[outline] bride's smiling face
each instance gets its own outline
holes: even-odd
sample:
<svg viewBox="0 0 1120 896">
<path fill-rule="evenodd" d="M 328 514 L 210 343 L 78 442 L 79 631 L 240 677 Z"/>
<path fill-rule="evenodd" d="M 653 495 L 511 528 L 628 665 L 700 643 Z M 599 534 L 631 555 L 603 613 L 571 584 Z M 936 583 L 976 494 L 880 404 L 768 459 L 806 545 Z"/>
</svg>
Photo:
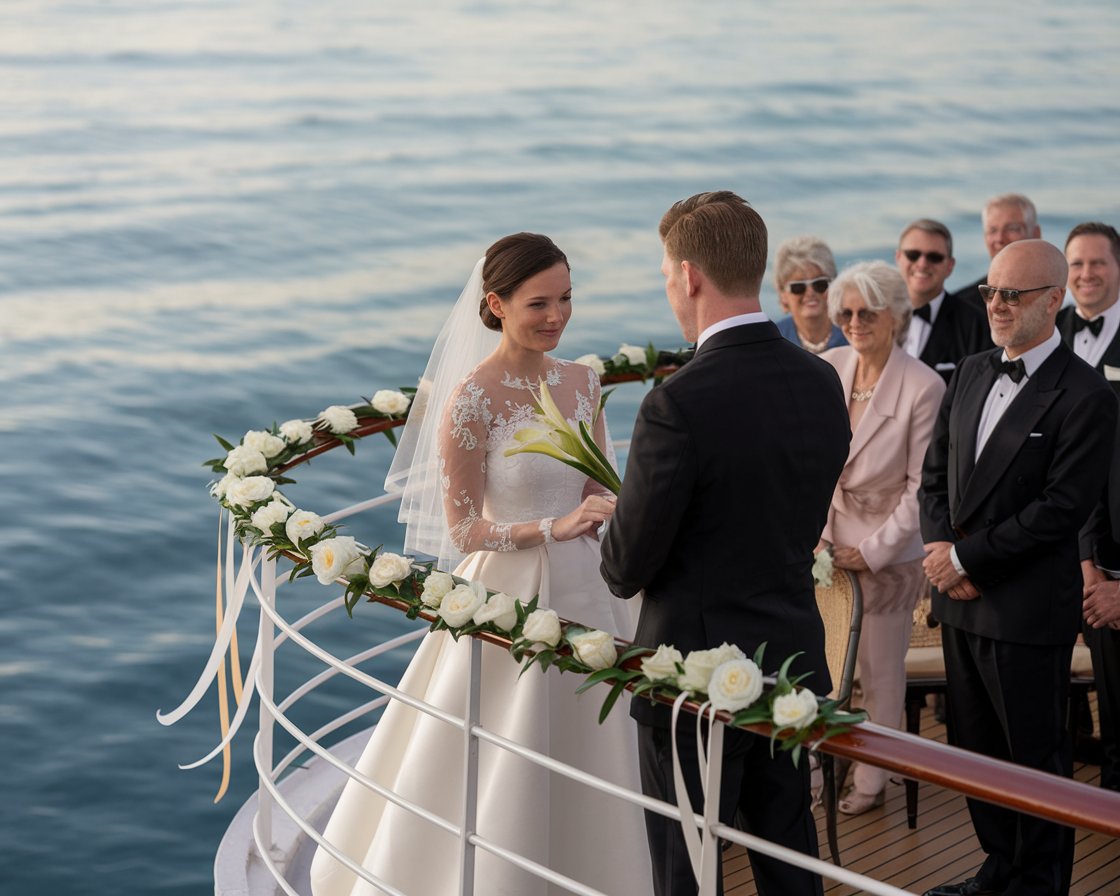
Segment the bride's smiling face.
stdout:
<svg viewBox="0 0 1120 896">
<path fill-rule="evenodd" d="M 561 262 L 525 280 L 505 301 L 492 292 L 487 295 L 487 302 L 492 312 L 502 320 L 503 341 L 525 350 L 547 352 L 555 349 L 571 315 L 571 278 L 567 265 Z"/>
</svg>

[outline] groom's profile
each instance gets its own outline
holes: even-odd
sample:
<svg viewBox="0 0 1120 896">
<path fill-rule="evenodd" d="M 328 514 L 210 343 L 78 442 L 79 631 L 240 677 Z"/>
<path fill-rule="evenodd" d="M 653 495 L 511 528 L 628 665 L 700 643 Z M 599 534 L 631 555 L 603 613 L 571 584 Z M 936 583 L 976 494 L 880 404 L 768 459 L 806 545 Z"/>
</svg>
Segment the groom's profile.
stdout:
<svg viewBox="0 0 1120 896">
<path fill-rule="evenodd" d="M 832 366 L 785 340 L 761 311 L 758 294 L 767 259 L 767 228 L 758 213 L 733 192 L 702 193 L 672 205 L 660 223 L 667 297 L 686 340 L 698 342 L 694 360 L 647 394 L 639 410 L 621 492 L 603 547 L 602 573 L 613 593 L 624 599 L 645 591 L 635 642 L 651 647 L 672 643 L 683 653 L 733 642 L 749 656 L 765 641 L 764 671 L 772 673 L 787 656 L 800 652 L 790 671 L 811 673 L 804 683 L 820 695 L 832 688 L 825 659 L 823 627 L 815 603 L 811 564 L 836 482 L 846 460 L 850 435 L 847 409 L 838 377 Z M 749 832 L 815 857 L 817 848 L 806 759 L 795 766 L 786 752 L 771 758 L 769 739 L 731 728 L 725 734 L 720 819 L 729 824 L 739 809 Z M 634 699 L 631 712 L 639 727 L 639 760 L 644 792 L 675 804 L 669 706 Z M 697 886 L 679 823 L 648 811 L 646 817 L 656 896 L 695 894 Z M 754 852 L 750 856 L 760 895 L 821 894 L 821 877 Z M 678 747 L 692 806 L 703 805 L 692 716 L 685 716 Z"/>
</svg>

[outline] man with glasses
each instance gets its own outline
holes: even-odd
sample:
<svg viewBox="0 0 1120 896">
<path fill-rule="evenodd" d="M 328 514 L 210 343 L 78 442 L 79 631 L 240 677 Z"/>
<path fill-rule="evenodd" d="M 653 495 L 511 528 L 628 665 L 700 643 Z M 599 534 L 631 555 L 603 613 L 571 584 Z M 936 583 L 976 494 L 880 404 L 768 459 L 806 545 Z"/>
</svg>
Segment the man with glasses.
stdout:
<svg viewBox="0 0 1120 896">
<path fill-rule="evenodd" d="M 1009 243 L 1026 238 L 1037 239 L 1042 236 L 1037 220 L 1036 208 L 1031 200 L 1022 194 L 1007 193 L 992 197 L 985 203 L 981 217 L 983 237 L 989 258 L 993 258 Z M 953 296 L 984 311 L 984 304 L 977 287 L 987 282 L 986 275 L 954 292 Z"/>
<path fill-rule="evenodd" d="M 1101 787 L 1120 791 L 1120 589 L 1120 461 L 1114 451 L 1106 497 L 1081 535 L 1081 557 L 1086 599 L 1084 637 L 1091 653 L 1098 700 L 1101 755 Z M 1076 303 L 1059 311 L 1057 327 L 1065 345 L 1111 380 L 1112 387 L 1120 392 L 1120 235 L 1112 226 L 1098 222 L 1086 222 L 1075 226 L 1066 239 L 1065 252 L 1069 268 L 1068 287 Z"/>
<path fill-rule="evenodd" d="M 895 257 L 896 263 L 906 282 L 913 312 L 904 347 L 908 354 L 921 360 L 940 374 L 947 382 L 963 357 L 991 347 L 984 316 L 970 305 L 946 294 L 943 284 L 954 268 L 951 234 L 944 224 L 930 219 L 920 219 L 911 223 L 902 231 Z"/>
<path fill-rule="evenodd" d="M 992 261 L 987 284 L 980 287 L 996 349 L 964 359 L 946 391 L 924 463 L 919 503 L 934 616 L 940 621 L 947 680 L 947 730 L 951 745 L 1067 777 L 1072 774 L 1071 746 L 1066 727 L 1072 647 L 1081 628 L 1082 588 L 1078 535 L 1104 485 L 1118 415 L 1117 400 L 1105 380 L 1061 342 L 1054 323 L 1064 295 L 1068 267 L 1060 249 L 1040 240 L 1018 240 L 1003 248 Z M 986 859 L 972 878 L 930 889 L 926 896 L 982 896 L 986 894 L 1068 894 L 1072 874 L 1073 829 L 971 798 L 968 809 Z"/>
</svg>

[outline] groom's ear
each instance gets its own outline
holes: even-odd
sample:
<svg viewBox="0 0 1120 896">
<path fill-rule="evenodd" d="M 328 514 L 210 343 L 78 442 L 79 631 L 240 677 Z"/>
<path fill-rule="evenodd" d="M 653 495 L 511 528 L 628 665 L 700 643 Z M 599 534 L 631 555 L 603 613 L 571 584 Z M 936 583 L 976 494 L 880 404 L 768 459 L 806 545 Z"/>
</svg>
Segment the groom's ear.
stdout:
<svg viewBox="0 0 1120 896">
<path fill-rule="evenodd" d="M 693 297 L 699 292 L 703 276 L 702 271 L 690 262 L 686 260 L 680 262 L 686 290 L 687 297 Z"/>
</svg>

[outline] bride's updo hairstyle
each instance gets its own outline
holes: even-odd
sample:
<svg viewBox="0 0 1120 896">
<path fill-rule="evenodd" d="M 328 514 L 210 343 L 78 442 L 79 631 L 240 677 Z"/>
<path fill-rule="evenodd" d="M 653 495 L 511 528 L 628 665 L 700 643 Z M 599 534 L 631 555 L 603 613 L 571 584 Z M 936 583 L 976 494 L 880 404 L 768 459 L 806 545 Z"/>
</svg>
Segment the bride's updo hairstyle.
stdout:
<svg viewBox="0 0 1120 896">
<path fill-rule="evenodd" d="M 501 332 L 503 322 L 491 312 L 485 297 L 492 291 L 504 302 L 528 279 L 560 263 L 571 269 L 566 256 L 549 237 L 539 234 L 523 232 L 504 237 L 495 242 L 487 251 L 482 272 L 482 298 L 479 311 L 482 322 L 488 329 Z"/>
</svg>

